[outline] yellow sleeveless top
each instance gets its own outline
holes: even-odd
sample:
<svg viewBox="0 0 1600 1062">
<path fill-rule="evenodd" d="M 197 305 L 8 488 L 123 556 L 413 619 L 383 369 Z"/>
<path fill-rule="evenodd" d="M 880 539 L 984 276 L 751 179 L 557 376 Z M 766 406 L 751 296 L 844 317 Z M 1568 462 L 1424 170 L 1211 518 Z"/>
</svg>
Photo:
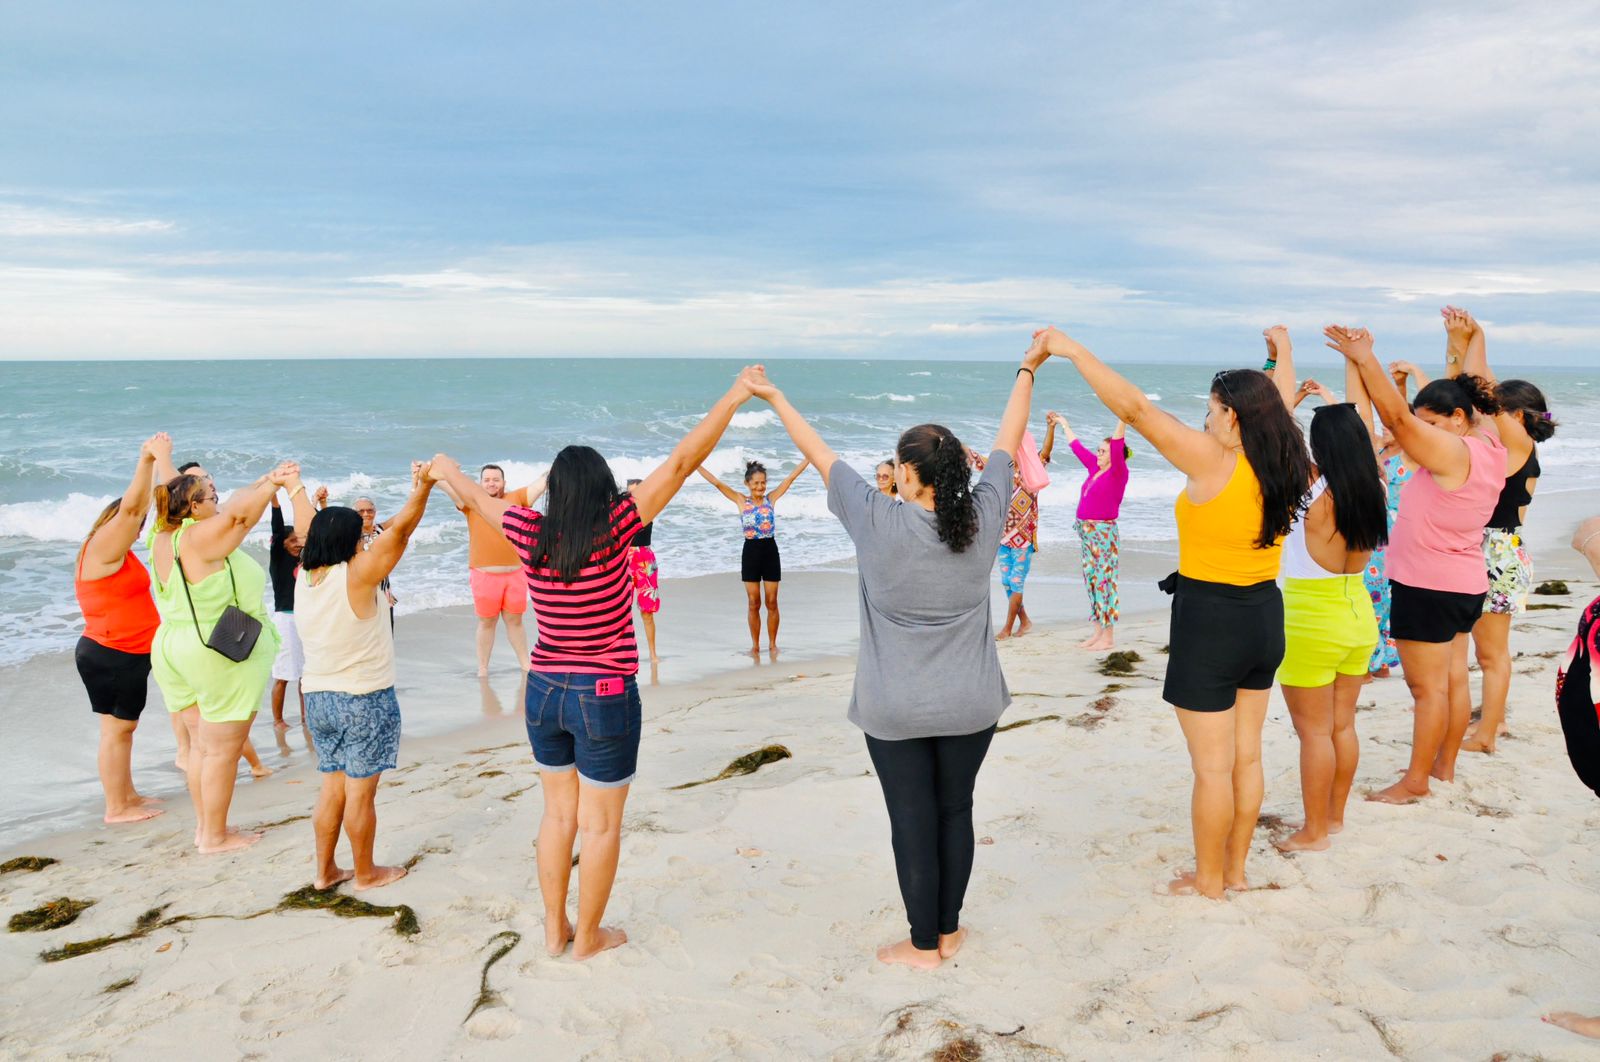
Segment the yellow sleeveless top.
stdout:
<svg viewBox="0 0 1600 1062">
<path fill-rule="evenodd" d="M 1244 455 L 1239 454 L 1229 482 L 1215 498 L 1198 506 L 1190 501 L 1186 489 L 1179 494 L 1175 506 L 1179 545 L 1179 573 L 1189 578 L 1232 585 L 1244 586 L 1277 579 L 1279 573 L 1283 539 L 1266 549 L 1257 548 L 1255 544 L 1260 532 L 1263 504 L 1259 480 Z"/>
</svg>

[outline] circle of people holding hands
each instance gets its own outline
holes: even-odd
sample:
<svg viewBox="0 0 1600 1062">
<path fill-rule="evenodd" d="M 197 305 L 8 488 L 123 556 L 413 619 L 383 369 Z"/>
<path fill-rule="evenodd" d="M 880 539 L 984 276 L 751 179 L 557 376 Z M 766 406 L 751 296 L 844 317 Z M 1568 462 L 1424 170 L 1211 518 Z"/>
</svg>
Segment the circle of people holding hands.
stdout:
<svg viewBox="0 0 1600 1062">
<path fill-rule="evenodd" d="M 525 722 L 545 801 L 536 850 L 548 951 L 583 959 L 627 941 L 623 930 L 603 924 L 643 727 L 633 609 L 644 612 L 651 661 L 659 596 L 650 525 L 697 470 L 739 509 L 751 652 L 778 651 L 780 562 L 775 506 L 805 468 L 814 466 L 857 553 L 861 644 L 847 718 L 861 729 L 886 805 L 908 936 L 877 951 L 881 961 L 932 969 L 957 953 L 967 934 L 960 915 L 974 859 L 973 786 L 1010 698 L 995 642 L 1029 632 L 1023 595 L 1058 433 L 1085 470 L 1075 519 L 1091 627 L 1082 647 L 1111 649 L 1118 617 L 1118 511 L 1129 481 L 1129 429 L 1187 477 L 1175 503 L 1178 546 L 1163 697 L 1172 706 L 1192 764 L 1193 866 L 1165 888 L 1215 899 L 1248 887 L 1247 862 L 1263 798 L 1262 731 L 1272 685 L 1280 685 L 1299 741 L 1304 824 L 1278 843 L 1286 851 L 1326 850 L 1342 828 L 1359 758 L 1354 714 L 1361 685 L 1399 666 L 1415 705 L 1411 753 L 1398 779 L 1368 799 L 1405 805 L 1454 778 L 1461 750 L 1493 752 L 1504 729 L 1513 617 L 1524 609 L 1533 574 L 1521 531 L 1540 471 L 1537 448 L 1557 427 L 1537 386 L 1491 373 L 1482 327 L 1464 310 L 1446 307 L 1447 371 L 1431 381 L 1411 362 L 1380 363 L 1367 330 L 1329 325 L 1326 343 L 1345 358 L 1344 401 L 1318 382 L 1298 379 L 1287 329 L 1269 328 L 1264 368 L 1223 369 L 1212 378 L 1202 428 L 1184 424 L 1080 343 L 1052 326 L 1032 336 L 988 452 L 971 449 L 941 424 L 910 427 L 870 483 L 838 456 L 759 364 L 747 367 L 653 473 L 620 489 L 603 455 L 582 444 L 561 449 L 540 485 L 509 493 L 496 465 L 471 478 L 445 453 L 413 465 L 410 497 L 382 526 L 372 505 L 316 507 L 292 461 L 220 501 L 204 468 L 173 469 L 171 439 L 160 433 L 144 443 L 129 489 L 99 517 L 79 554 L 77 586 L 87 626 L 76 659 L 102 730 L 99 755 L 108 822 L 135 822 L 161 812 L 134 789 L 127 757 L 152 670 L 176 726 L 202 853 L 238 851 L 260 838 L 228 826 L 239 758 L 255 760 L 248 733 L 269 681 L 278 722 L 288 681 L 297 680 L 323 783 L 314 814 L 315 886 L 382 887 L 406 871 L 374 862 L 375 794 L 382 772 L 395 767 L 400 731 L 389 579 L 437 486 L 468 518 L 480 674 L 485 673 L 499 621 L 526 669 Z M 773 408 L 803 459 L 774 489 L 754 462 L 738 490 L 702 468 L 741 405 L 754 399 Z M 1042 448 L 1027 430 L 1038 375 L 1055 359 L 1069 362 L 1118 422 L 1114 433 L 1090 447 L 1052 410 Z M 1592 606 L 1563 670 L 1562 715 L 1575 765 L 1598 793 L 1600 750 L 1588 658 L 1600 629 Z M 268 573 L 240 547 L 270 504 L 275 615 L 262 604 Z M 1469 645 L 1483 671 L 1481 720 L 1470 728 Z M 1008 600 L 996 632 L 989 583 L 997 568 Z M 583 841 L 575 919 L 567 903 L 578 835 Z M 1303 433 L 1292 411 L 1311 395 L 1323 400 Z M 538 623 L 534 646 L 527 650 L 520 619 L 530 601 Z M 334 860 L 342 832 L 354 858 L 348 870 Z M 1593 530 L 1578 546 L 1600 568 Z M 149 570 L 131 550 L 143 533 Z"/>
</svg>

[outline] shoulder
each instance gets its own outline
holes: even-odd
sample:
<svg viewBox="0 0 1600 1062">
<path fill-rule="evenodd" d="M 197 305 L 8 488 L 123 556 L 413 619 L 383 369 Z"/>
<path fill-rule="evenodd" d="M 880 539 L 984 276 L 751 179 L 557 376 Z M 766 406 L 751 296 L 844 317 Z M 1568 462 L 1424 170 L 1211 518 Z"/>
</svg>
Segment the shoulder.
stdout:
<svg viewBox="0 0 1600 1062">
<path fill-rule="evenodd" d="M 507 535 L 522 538 L 531 537 L 536 531 L 543 517 L 537 510 L 521 505 L 512 505 L 503 513 L 501 527 Z"/>
</svg>

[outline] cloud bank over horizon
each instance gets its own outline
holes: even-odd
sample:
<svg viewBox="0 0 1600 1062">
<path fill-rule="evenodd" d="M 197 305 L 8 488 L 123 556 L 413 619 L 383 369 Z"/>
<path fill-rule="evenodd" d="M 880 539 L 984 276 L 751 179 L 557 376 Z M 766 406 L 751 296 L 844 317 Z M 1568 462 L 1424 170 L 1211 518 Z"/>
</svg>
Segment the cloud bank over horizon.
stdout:
<svg viewBox="0 0 1600 1062">
<path fill-rule="evenodd" d="M 1154 6 L 943 3 L 881 10 L 834 3 L 779 10 L 722 4 L 537 13 L 493 2 L 448 11 L 415 4 L 202 11 L 170 4 L 13 8 L 0 16 L 10 60 L 0 78 L 0 132 L 9 148 L 0 194 L 0 358 L 638 354 L 891 357 L 1011 357 L 1038 323 L 1056 322 L 1112 358 L 1225 361 L 1255 356 L 1262 326 L 1285 321 L 1310 355 L 1327 320 L 1365 323 L 1394 356 L 1425 355 L 1441 343 L 1436 306 L 1465 303 L 1489 326 L 1497 360 L 1593 365 L 1600 328 L 1600 3 L 1348 5 L 1330 13 L 1215 0 Z"/>
</svg>

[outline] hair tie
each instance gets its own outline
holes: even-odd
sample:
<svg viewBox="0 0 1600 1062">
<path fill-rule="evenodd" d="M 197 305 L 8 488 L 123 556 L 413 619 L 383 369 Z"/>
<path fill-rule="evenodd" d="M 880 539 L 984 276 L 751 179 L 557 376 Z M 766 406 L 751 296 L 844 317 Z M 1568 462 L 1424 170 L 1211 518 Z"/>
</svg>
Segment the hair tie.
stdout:
<svg viewBox="0 0 1600 1062">
<path fill-rule="evenodd" d="M 1553 413 L 1548 411 L 1542 411 L 1537 414 L 1538 419 L 1545 421 L 1553 421 Z"/>
</svg>

